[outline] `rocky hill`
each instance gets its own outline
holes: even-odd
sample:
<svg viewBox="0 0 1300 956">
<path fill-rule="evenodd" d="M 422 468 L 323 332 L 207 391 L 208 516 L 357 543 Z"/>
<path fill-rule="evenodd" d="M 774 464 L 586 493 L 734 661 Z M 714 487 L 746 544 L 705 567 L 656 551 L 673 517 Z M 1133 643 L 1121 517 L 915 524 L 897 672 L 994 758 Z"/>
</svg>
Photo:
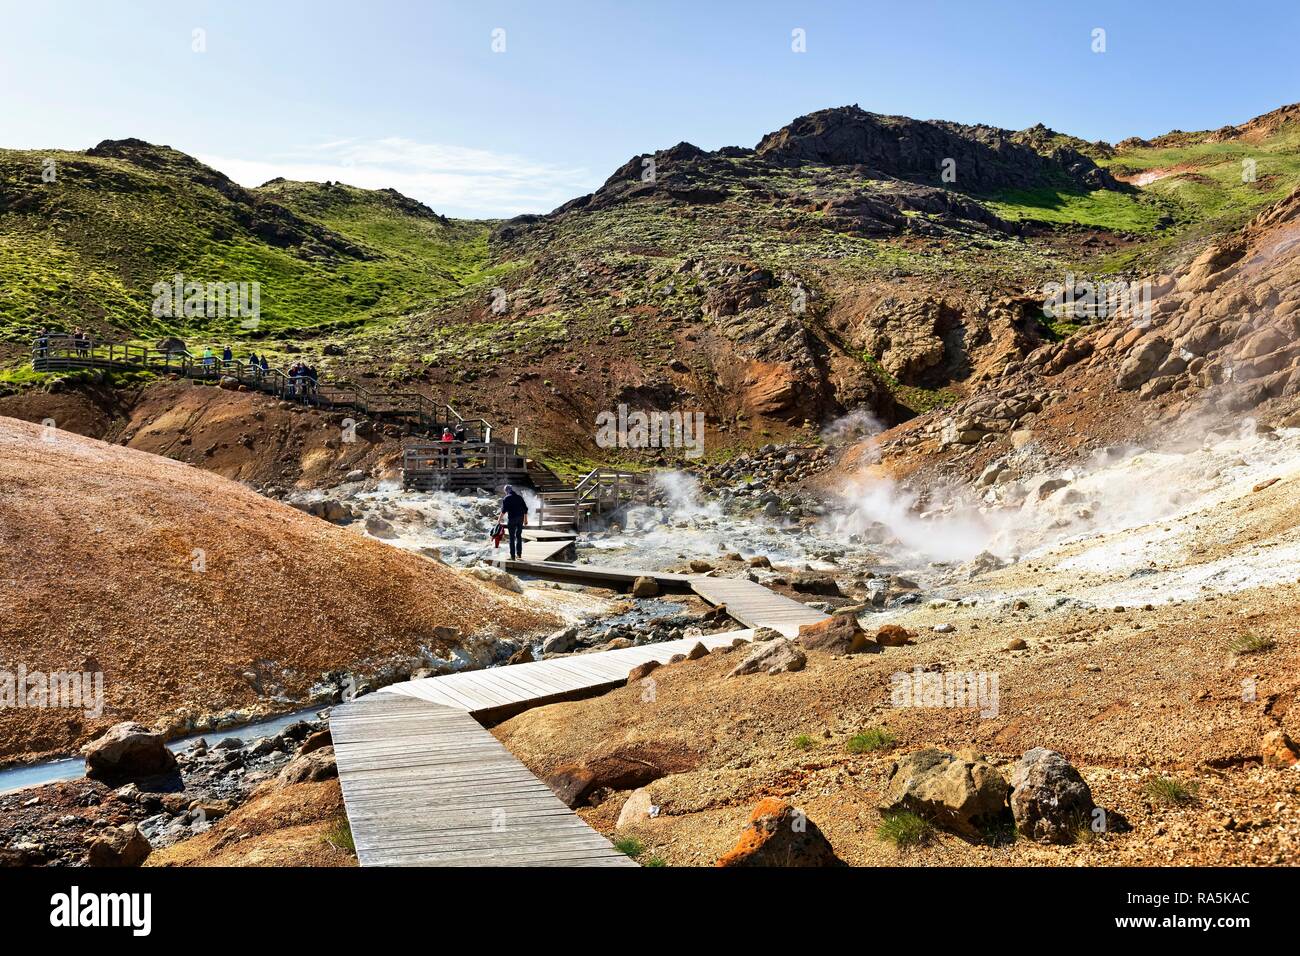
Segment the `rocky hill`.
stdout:
<svg viewBox="0 0 1300 956">
<path fill-rule="evenodd" d="M 0 759 L 69 750 L 122 720 L 138 720 L 175 734 L 204 725 L 203 720 L 253 707 L 283 710 L 336 695 L 346 672 L 359 681 L 392 679 L 456 653 L 491 658 L 499 638 L 553 629 L 558 620 L 536 604 L 438 563 L 319 520 L 198 468 L 59 431 L 0 417 L 0 665 L 6 673 L 102 673 L 103 710 L 4 706 L 0 711 Z"/>
<path fill-rule="evenodd" d="M 914 419 L 849 455 L 845 467 L 851 471 L 864 454 L 895 475 L 911 475 L 922 485 L 942 475 L 992 484 L 1051 462 L 1059 466 L 1084 463 L 1102 448 L 1130 443 L 1147 447 L 1200 442 L 1207 432 L 1252 417 L 1271 427 L 1300 425 L 1300 189 L 1257 215 L 1246 227 L 1212 242 L 1190 263 L 1172 273 L 1151 278 L 1150 314 L 1125 312 L 1007 364 L 986 388 L 972 397 Z"/>
<path fill-rule="evenodd" d="M 247 190 L 181 153 L 131 140 L 107 142 L 84 153 L 55 155 L 61 179 L 41 181 L 41 153 L 0 152 L 0 337 L 7 337 L 10 366 L 0 371 L 0 391 L 25 393 L 21 403 L 0 398 L 8 413 L 38 420 L 50 380 L 22 368 L 21 342 L 38 326 L 89 325 L 105 337 L 180 335 L 194 345 L 231 340 L 285 363 L 304 354 L 325 372 L 371 385 L 399 382 L 511 427 L 559 461 L 592 460 L 595 414 L 620 405 L 701 410 L 709 417 L 711 455 L 807 432 L 852 409 L 866 409 L 889 425 L 968 399 L 1028 355 L 1089 325 L 1092 317 L 1046 313 L 1044 288 L 1073 276 L 1127 281 L 1186 268 L 1210 243 L 1233 232 L 1300 183 L 1295 109 L 1288 107 L 1224 133 L 1093 144 L 1039 125 L 1020 131 L 893 117 L 844 106 L 807 115 L 747 146 L 708 152 L 686 143 L 633 157 L 598 189 L 547 214 L 498 223 L 450 221 L 407 197 L 331 184 L 273 182 Z M 148 314 L 150 285 L 174 273 L 262 283 L 263 320 L 256 330 L 207 319 L 161 321 Z M 125 413 L 106 434 L 137 434 Z"/>
</svg>

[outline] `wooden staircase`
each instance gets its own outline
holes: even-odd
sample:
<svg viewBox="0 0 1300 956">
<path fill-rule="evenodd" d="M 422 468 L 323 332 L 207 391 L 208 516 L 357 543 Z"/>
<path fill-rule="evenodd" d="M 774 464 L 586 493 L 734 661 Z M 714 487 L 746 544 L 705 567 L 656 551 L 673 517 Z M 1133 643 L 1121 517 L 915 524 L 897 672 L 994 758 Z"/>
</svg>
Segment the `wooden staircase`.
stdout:
<svg viewBox="0 0 1300 956">
<path fill-rule="evenodd" d="M 539 474 L 534 480 L 534 486 L 539 492 L 541 503 L 538 519 L 540 529 L 576 532 L 588 526 L 594 517 L 610 513 L 628 502 L 648 499 L 650 484 L 645 475 L 605 469 L 594 469 L 573 485 L 566 485 L 546 467 L 537 463 L 551 479 Z"/>
</svg>

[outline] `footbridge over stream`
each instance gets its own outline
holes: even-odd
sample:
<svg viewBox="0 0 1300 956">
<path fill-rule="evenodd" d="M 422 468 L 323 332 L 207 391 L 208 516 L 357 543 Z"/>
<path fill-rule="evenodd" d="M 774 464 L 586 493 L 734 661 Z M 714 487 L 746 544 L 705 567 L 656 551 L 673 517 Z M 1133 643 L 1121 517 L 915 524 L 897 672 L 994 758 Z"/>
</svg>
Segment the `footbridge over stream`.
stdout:
<svg viewBox="0 0 1300 956">
<path fill-rule="evenodd" d="M 728 613 L 749 629 L 627 648 L 566 656 L 395 684 L 334 709 L 330 721 L 342 789 L 361 865 L 431 865 L 632 866 L 636 865 L 575 814 L 498 741 L 484 726 L 538 705 L 604 692 L 624 684 L 632 667 L 653 660 L 662 664 L 700 643 L 712 650 L 752 639 L 757 628 L 770 627 L 790 637 L 804 624 L 822 621 L 827 615 L 747 580 L 527 559 L 504 564 L 510 571 L 620 589 L 642 576 L 653 577 L 664 590 L 692 591 L 713 604 L 725 604 Z M 531 544 L 550 546 L 543 538 Z"/>
</svg>

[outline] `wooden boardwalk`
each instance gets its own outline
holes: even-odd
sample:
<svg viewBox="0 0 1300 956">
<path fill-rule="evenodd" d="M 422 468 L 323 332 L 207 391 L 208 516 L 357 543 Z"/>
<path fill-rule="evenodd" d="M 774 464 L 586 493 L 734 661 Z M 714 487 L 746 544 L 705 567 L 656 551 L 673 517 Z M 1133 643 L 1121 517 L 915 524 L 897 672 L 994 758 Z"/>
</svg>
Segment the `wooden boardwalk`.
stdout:
<svg viewBox="0 0 1300 956">
<path fill-rule="evenodd" d="M 529 707 L 622 684 L 632 666 L 652 659 L 664 662 L 701 642 L 711 649 L 752 637 L 752 630 L 728 633 L 442 676 L 393 685 L 333 709 L 330 722 L 342 789 L 359 860 L 362 865 L 532 865 L 635 866 L 566 806 L 479 723 Z"/>
<path fill-rule="evenodd" d="M 544 562 L 554 560 L 565 555 L 576 553 L 576 533 L 550 530 L 525 528 L 522 559 L 528 562 Z M 506 561 L 507 568 L 514 562 Z"/>
<path fill-rule="evenodd" d="M 750 629 L 676 640 L 614 650 L 577 654 L 503 667 L 464 672 L 392 685 L 383 692 L 415 697 L 443 706 L 462 710 L 486 721 L 497 720 L 526 708 L 593 691 L 607 690 L 622 684 L 632 667 L 650 660 L 666 663 L 674 654 L 684 654 L 700 642 L 710 650 L 731 645 L 736 639 L 750 640 L 754 632 Z"/>
<path fill-rule="evenodd" d="M 764 627 L 773 628 L 787 638 L 796 638 L 801 626 L 818 622 L 827 618 L 827 614 L 787 597 L 775 593 L 760 584 L 741 578 L 726 578 L 695 575 L 690 578 L 690 587 L 701 597 L 715 605 L 725 604 L 728 615 L 752 628 Z"/>
<path fill-rule="evenodd" d="M 465 710 L 436 705 L 405 695 L 379 692 L 333 710 L 330 722 L 342 788 L 359 862 L 365 866 L 535 865 L 631 866 L 635 864 L 577 816 Z"/>
<path fill-rule="evenodd" d="M 689 591 L 692 575 L 650 571 L 642 571 L 589 564 L 529 559 L 526 552 L 524 560 L 505 563 L 505 568 L 510 571 L 589 584 L 598 587 L 630 587 L 637 578 L 643 576 L 653 577 L 666 590 Z"/>
<path fill-rule="evenodd" d="M 665 590 L 692 591 L 716 606 L 724 603 L 730 616 L 751 628 L 769 627 L 790 638 L 796 637 L 800 626 L 825 620 L 828 615 L 792 599 L 775 593 L 762 585 L 744 578 L 728 578 L 697 574 L 681 574 L 532 559 L 526 549 L 524 561 L 506 561 L 504 567 L 509 571 L 584 583 L 599 587 L 629 587 L 639 576 L 653 577 Z"/>
</svg>

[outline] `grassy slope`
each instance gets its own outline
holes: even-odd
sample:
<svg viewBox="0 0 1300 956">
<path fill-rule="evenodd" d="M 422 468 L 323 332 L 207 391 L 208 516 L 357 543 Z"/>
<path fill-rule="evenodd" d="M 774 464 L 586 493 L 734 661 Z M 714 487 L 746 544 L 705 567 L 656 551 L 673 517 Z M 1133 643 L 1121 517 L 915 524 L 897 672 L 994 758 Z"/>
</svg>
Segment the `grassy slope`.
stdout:
<svg viewBox="0 0 1300 956">
<path fill-rule="evenodd" d="M 484 277 L 489 271 L 487 237 L 491 223 L 448 221 L 409 214 L 381 194 L 343 187 L 280 183 L 256 191 L 352 242 L 361 254 L 348 254 L 322 248 L 276 247 L 239 224 L 240 209 L 218 191 L 170 169 L 148 170 L 123 160 L 72 153 L 0 151 L 0 240 L 0 338 L 24 342 L 41 325 L 66 329 L 84 322 L 111 325 L 128 335 L 239 336 L 237 319 L 155 319 L 150 313 L 153 284 L 177 273 L 201 282 L 260 282 L 262 322 L 257 334 L 282 337 L 355 325 L 433 307 Z M 54 184 L 40 181 L 41 162 L 54 158 L 59 176 Z"/>
<path fill-rule="evenodd" d="M 1265 137 L 1130 148 L 1096 159 L 1118 177 L 1129 179 L 1146 174 L 1156 177 L 1131 194 L 1058 190 L 1002 194 L 987 204 L 1003 218 L 1058 224 L 1070 223 L 1139 234 L 1148 241 L 1102 263 L 1099 272 L 1164 267 L 1169 256 L 1212 235 L 1237 229 L 1264 207 L 1285 197 L 1300 183 L 1300 127 L 1288 123 Z M 1255 159 L 1255 181 L 1243 181 L 1243 160 Z"/>
</svg>

